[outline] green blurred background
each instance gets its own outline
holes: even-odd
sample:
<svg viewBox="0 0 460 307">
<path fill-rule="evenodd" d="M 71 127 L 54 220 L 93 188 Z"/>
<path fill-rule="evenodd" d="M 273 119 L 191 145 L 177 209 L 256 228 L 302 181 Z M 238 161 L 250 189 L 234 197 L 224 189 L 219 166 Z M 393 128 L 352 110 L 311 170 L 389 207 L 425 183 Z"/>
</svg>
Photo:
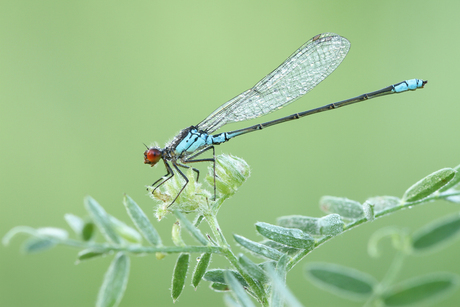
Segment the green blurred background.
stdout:
<svg viewBox="0 0 460 307">
<path fill-rule="evenodd" d="M 1 208 L 0 235 L 17 225 L 67 227 L 62 215 L 70 212 L 84 217 L 83 197 L 90 194 L 118 219 L 130 222 L 122 205 L 122 193 L 128 193 L 152 217 L 154 204 L 146 194 L 145 187 L 165 173 L 163 167 L 150 168 L 143 164 L 144 143 L 163 145 L 181 129 L 200 121 L 221 104 L 253 85 L 311 37 L 322 32 L 335 32 L 351 40 L 352 50 L 337 71 L 304 98 L 276 113 L 254 121 L 229 125 L 225 129 L 236 129 L 372 91 L 406 79 L 417 78 L 430 80 L 425 89 L 379 99 L 271 128 L 255 134 L 243 136 L 217 148 L 218 152 L 231 153 L 245 159 L 252 168 L 252 177 L 220 211 L 220 222 L 225 234 L 237 233 L 258 241 L 253 224 L 258 221 L 274 223 L 277 216 L 296 214 L 319 216 L 318 199 L 324 195 L 343 196 L 363 202 L 368 197 L 380 195 L 401 196 L 408 187 L 424 176 L 443 167 L 453 167 L 460 163 L 458 82 L 460 39 L 459 1 L 125 1 L 16 1 L 1 1 L 0 20 L 0 64 Z M 14 240 L 8 248 L 0 247 L 0 306 L 92 306 L 111 256 L 75 265 L 76 250 L 63 247 L 28 257 L 19 253 L 22 237 Z M 367 240 L 376 229 L 390 225 L 415 229 L 437 218 L 458 210 L 458 206 L 445 202 L 435 202 L 391 215 L 348 232 L 315 251 L 288 276 L 288 285 L 301 301 L 308 306 L 359 306 L 317 289 L 304 279 L 302 269 L 306 261 L 328 261 L 356 268 L 382 279 L 394 253 L 390 244 L 383 244 L 385 251 L 381 259 L 371 259 L 366 252 Z M 133 258 L 129 283 L 121 306 L 173 306 L 169 293 L 171 274 L 175 260 L 174 254 L 158 262 L 153 256 Z M 458 261 L 460 246 L 459 242 L 430 256 L 408 258 L 399 280 L 434 271 L 460 271 Z M 205 282 L 195 291 L 188 285 L 175 306 L 223 305 L 222 294 L 211 292 Z M 173 217 L 154 224 L 168 245 Z M 460 293 L 455 293 L 442 306 L 458 306 Z M 215 257 L 212 267 L 229 267 L 226 262 Z"/>
</svg>

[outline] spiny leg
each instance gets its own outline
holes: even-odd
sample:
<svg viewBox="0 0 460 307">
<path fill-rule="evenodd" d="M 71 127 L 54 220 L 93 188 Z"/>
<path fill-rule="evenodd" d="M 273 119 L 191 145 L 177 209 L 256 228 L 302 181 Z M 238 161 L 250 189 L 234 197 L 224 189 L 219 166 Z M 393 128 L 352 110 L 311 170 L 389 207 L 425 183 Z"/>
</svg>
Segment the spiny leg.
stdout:
<svg viewBox="0 0 460 307">
<path fill-rule="evenodd" d="M 188 159 L 181 162 L 186 163 L 205 162 L 213 162 L 213 167 L 214 187 L 214 200 L 216 200 L 216 165 L 215 150 L 214 146 L 210 146 L 201 150 L 197 153 L 187 158 Z M 213 153 L 213 158 L 200 159 L 192 160 L 194 158 L 202 154 L 211 149 L 212 149 Z M 197 171 L 197 181 L 199 173 L 197 169 Z"/>
<path fill-rule="evenodd" d="M 152 187 L 156 185 L 156 184 L 162 180 L 164 180 L 159 184 L 152 190 L 152 194 L 153 194 L 155 190 L 165 183 L 165 182 L 169 180 L 174 176 L 174 171 L 173 173 L 172 169 L 168 163 L 164 160 L 163 159 L 166 168 L 167 170 L 167 174 L 163 176 L 152 184 Z M 166 176 L 170 176 L 168 177 L 165 179 Z"/>
<path fill-rule="evenodd" d="M 185 180 L 186 181 L 185 183 L 174 199 L 168 206 L 168 208 L 174 203 L 185 188 L 189 182 L 189 180 L 183 173 L 179 168 L 177 163 L 176 165 L 176 161 L 172 161 L 172 163 L 174 167 Z"/>
</svg>

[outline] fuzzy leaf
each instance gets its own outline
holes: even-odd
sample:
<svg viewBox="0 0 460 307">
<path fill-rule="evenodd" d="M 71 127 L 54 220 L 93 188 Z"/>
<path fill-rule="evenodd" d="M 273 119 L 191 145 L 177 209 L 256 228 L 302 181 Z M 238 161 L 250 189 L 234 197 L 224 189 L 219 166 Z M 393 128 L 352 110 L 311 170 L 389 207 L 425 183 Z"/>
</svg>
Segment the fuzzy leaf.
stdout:
<svg viewBox="0 0 460 307">
<path fill-rule="evenodd" d="M 186 276 L 189 265 L 190 259 L 190 254 L 186 253 L 181 253 L 178 257 L 174 270 L 172 284 L 171 293 L 174 303 L 180 295 L 183 290 L 185 283 Z"/>
<path fill-rule="evenodd" d="M 314 245 L 314 240 L 311 236 L 299 229 L 287 228 L 282 227 L 269 224 L 267 223 L 259 222 L 255 224 L 258 232 L 263 236 L 273 241 L 292 247 L 296 248 L 309 249 Z"/>
<path fill-rule="evenodd" d="M 223 292 L 230 291 L 230 290 L 227 284 L 217 283 L 211 283 L 210 288 L 215 291 L 218 292 Z"/>
<path fill-rule="evenodd" d="M 121 244 L 121 239 L 116 232 L 111 222 L 109 216 L 103 208 L 91 197 L 87 196 L 85 199 L 85 207 L 94 222 L 102 234 L 106 239 L 108 241 L 112 243 Z"/>
<path fill-rule="evenodd" d="M 416 183 L 409 188 L 404 194 L 402 199 L 406 202 L 413 202 L 424 198 L 430 195 L 444 186 L 456 175 L 456 171 L 450 168 L 443 168 L 427 176 Z"/>
<path fill-rule="evenodd" d="M 238 261 L 241 266 L 245 272 L 255 279 L 263 283 L 267 281 L 267 276 L 266 276 L 264 271 L 260 266 L 256 264 L 246 256 L 243 254 L 239 254 L 238 257 Z"/>
<path fill-rule="evenodd" d="M 204 275 L 205 274 L 211 260 L 211 253 L 205 253 L 201 255 L 200 259 L 197 263 L 193 274 L 192 280 L 192 284 L 195 290 L 202 279 Z"/>
<path fill-rule="evenodd" d="M 374 197 L 367 199 L 365 203 L 368 203 L 374 206 L 374 210 L 375 212 L 379 212 L 388 209 L 401 205 L 401 199 L 391 196 L 376 196 L 378 197 Z"/>
<path fill-rule="evenodd" d="M 324 235 L 335 236 L 343 232 L 344 224 L 340 215 L 338 214 L 330 214 L 328 215 L 323 217 L 318 220 L 318 226 L 321 234 Z"/>
<path fill-rule="evenodd" d="M 120 251 L 115 257 L 108 269 L 104 277 L 103 283 L 99 291 L 97 300 L 96 305 L 98 307 L 107 307 L 118 306 L 123 296 L 127 284 L 130 264 L 129 257 Z"/>
<path fill-rule="evenodd" d="M 32 253 L 36 253 L 44 251 L 52 248 L 57 245 L 58 241 L 51 239 L 40 237 L 30 237 L 23 243 L 22 247 L 22 251 L 27 254 Z"/>
<path fill-rule="evenodd" d="M 382 299 L 386 307 L 387 306 L 418 306 L 424 303 L 430 302 L 432 303 L 446 297 L 459 287 L 459 278 L 457 275 L 449 273 L 433 273 L 426 275 L 417 277 L 403 282 L 395 286 L 382 295 Z"/>
<path fill-rule="evenodd" d="M 204 236 L 199 229 L 194 226 L 193 225 L 185 216 L 184 214 L 177 210 L 174 210 L 174 213 L 179 220 L 182 226 L 184 226 L 188 231 L 197 241 L 203 245 L 207 245 L 210 243 L 209 242 Z"/>
<path fill-rule="evenodd" d="M 237 300 L 242 306 L 249 307 L 255 307 L 255 306 L 241 284 L 234 275 L 229 271 L 225 271 L 224 274 L 225 281 L 233 292 L 234 295 Z"/>
<path fill-rule="evenodd" d="M 140 207 L 135 203 L 133 199 L 126 194 L 123 200 L 123 203 L 131 219 L 139 231 L 148 242 L 154 246 L 161 246 L 162 242 L 160 236 L 147 217 Z"/>
<path fill-rule="evenodd" d="M 95 258 L 96 257 L 104 256 L 107 252 L 102 250 L 94 249 L 89 248 L 81 251 L 78 253 L 77 258 L 79 262 Z"/>
<path fill-rule="evenodd" d="M 323 196 L 320 200 L 320 207 L 323 212 L 330 213 L 335 213 L 340 215 L 345 218 L 352 219 L 360 219 L 363 215 L 363 211 L 362 207 L 360 203 L 350 199 L 330 196 Z"/>
<path fill-rule="evenodd" d="M 278 260 L 283 254 L 275 249 L 272 248 L 262 244 L 252 241 L 244 237 L 234 234 L 234 238 L 236 242 L 250 251 L 256 254 L 272 260 Z"/>
<path fill-rule="evenodd" d="M 109 216 L 110 221 L 112 224 L 114 229 L 122 238 L 131 243 L 139 244 L 142 243 L 142 237 L 139 232 L 137 232 L 134 228 L 130 227 L 123 222 L 110 215 Z"/>
<path fill-rule="evenodd" d="M 84 224 L 82 231 L 81 236 L 84 241 L 89 241 L 94 237 L 95 231 L 95 224 L 91 221 L 86 221 Z"/>
<path fill-rule="evenodd" d="M 374 285 L 376 285 L 376 281 L 372 276 L 351 268 L 328 263 L 310 263 L 306 269 L 307 276 L 309 280 L 319 287 L 330 292 L 350 299 L 359 300 L 364 300 L 372 294 Z"/>
<path fill-rule="evenodd" d="M 318 218 L 311 217 L 307 216 L 295 215 L 285 216 L 277 218 L 277 224 L 282 227 L 299 229 L 311 235 L 320 235 L 318 224 Z"/>
<path fill-rule="evenodd" d="M 440 192 L 444 192 L 460 183 L 460 165 L 457 166 L 453 168 L 456 172 L 454 178 L 450 181 L 444 186 L 440 189 Z"/>
<path fill-rule="evenodd" d="M 242 286 L 247 287 L 248 287 L 248 285 L 244 279 L 241 275 L 241 274 L 236 271 L 232 270 L 216 269 L 211 269 L 213 270 L 208 270 L 203 277 L 204 280 L 216 283 L 227 284 L 227 283 L 224 276 L 225 272 L 228 271 L 237 279 Z"/>
<path fill-rule="evenodd" d="M 460 214 L 456 212 L 456 214 L 448 216 L 433 222 L 421 228 L 412 235 L 412 247 L 415 252 L 421 252 L 430 251 L 439 247 L 447 243 L 460 235 Z"/>
<path fill-rule="evenodd" d="M 84 227 L 84 220 L 79 217 L 75 215 L 71 214 L 65 214 L 64 217 L 66 221 L 68 224 L 77 235 L 80 236 L 82 235 L 83 225 Z"/>
</svg>

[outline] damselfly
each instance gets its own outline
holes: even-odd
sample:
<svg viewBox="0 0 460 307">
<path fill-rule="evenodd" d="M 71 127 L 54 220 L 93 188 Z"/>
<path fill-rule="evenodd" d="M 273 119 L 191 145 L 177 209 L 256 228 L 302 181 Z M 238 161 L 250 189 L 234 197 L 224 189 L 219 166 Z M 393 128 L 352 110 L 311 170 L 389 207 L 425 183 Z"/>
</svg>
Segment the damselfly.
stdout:
<svg viewBox="0 0 460 307">
<path fill-rule="evenodd" d="M 165 148 L 151 147 L 144 152 L 144 163 L 153 166 L 162 159 L 167 171 L 165 175 L 152 184 L 152 193 L 159 187 L 174 176 L 174 169 L 184 178 L 185 183 L 170 205 L 174 203 L 189 181 L 180 168 L 191 168 L 186 164 L 200 162 L 214 162 L 214 198 L 216 194 L 215 171 L 215 150 L 214 146 L 225 142 L 235 137 L 246 133 L 256 131 L 277 124 L 300 118 L 309 115 L 337 108 L 365 100 L 390 94 L 403 92 L 423 87 L 428 82 L 418 79 L 407 80 L 376 91 L 345 100 L 252 126 L 238 130 L 211 135 L 215 131 L 227 123 L 243 121 L 259 117 L 279 109 L 298 99 L 312 89 L 337 68 L 347 54 L 350 48 L 350 42 L 345 38 L 333 33 L 323 33 L 314 37 L 304 44 L 277 68 L 251 88 L 222 105 L 196 126 L 191 126 L 182 130 Z M 211 149 L 213 153 L 213 158 L 196 158 Z M 192 167 L 197 176 L 199 179 L 199 171 Z"/>
</svg>

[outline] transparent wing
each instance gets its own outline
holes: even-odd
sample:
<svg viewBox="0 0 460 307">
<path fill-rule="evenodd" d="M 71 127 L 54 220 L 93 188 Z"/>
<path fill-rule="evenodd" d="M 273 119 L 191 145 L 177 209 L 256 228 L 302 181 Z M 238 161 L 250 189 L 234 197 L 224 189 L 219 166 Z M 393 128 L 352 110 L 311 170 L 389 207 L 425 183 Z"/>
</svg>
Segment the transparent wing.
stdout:
<svg viewBox="0 0 460 307">
<path fill-rule="evenodd" d="M 277 68 L 261 80 L 253 87 L 230 100 L 217 109 L 199 124 L 197 128 L 208 133 L 212 133 L 227 123 L 247 120 L 259 117 L 281 108 L 294 101 L 312 89 L 334 71 L 342 61 L 350 49 L 350 42 L 345 38 L 333 33 L 323 33 L 312 38 L 302 46 L 288 58 Z"/>
</svg>

